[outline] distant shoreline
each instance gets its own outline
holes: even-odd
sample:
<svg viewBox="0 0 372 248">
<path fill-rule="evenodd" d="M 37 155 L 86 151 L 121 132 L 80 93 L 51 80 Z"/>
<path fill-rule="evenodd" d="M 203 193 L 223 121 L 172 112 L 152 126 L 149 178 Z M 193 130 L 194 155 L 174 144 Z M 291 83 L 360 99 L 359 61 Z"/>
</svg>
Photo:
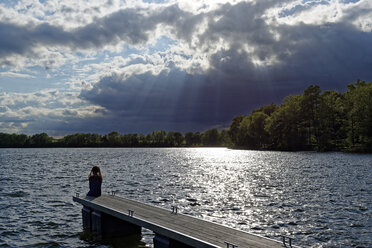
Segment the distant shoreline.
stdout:
<svg viewBox="0 0 372 248">
<path fill-rule="evenodd" d="M 285 98 L 281 105 L 270 104 L 255 110 L 249 115 L 241 115 L 233 118 L 229 129 L 220 130 L 214 128 L 201 132 L 188 132 L 184 133 L 160 130 L 147 134 L 122 134 L 116 131 L 103 135 L 92 133 L 75 133 L 57 139 L 42 133 L 33 135 L 0 133 L 0 148 L 55 147 L 147 147 L 226 147 L 234 149 L 280 151 L 317 151 L 321 152 L 334 151 L 358 153 L 372 153 L 372 83 L 358 80 L 355 84 L 348 84 L 348 92 L 342 93 L 335 91 L 326 91 L 322 93 L 319 86 L 311 85 L 300 95 L 291 95 Z"/>
<path fill-rule="evenodd" d="M 322 151 L 310 150 L 281 150 L 259 149 L 255 149 L 242 147 L 236 148 L 229 147 L 223 146 L 191 146 L 165 147 L 146 146 L 140 147 L 110 147 L 106 146 L 94 147 L 83 146 L 69 147 L 63 147 L 51 146 L 49 147 L 0 147 L 0 151 L 2 149 L 69 149 L 82 148 L 86 149 L 90 148 L 105 149 L 123 149 L 121 148 L 130 149 L 144 149 L 149 148 L 154 149 L 154 148 L 158 149 L 183 148 L 202 148 L 200 149 L 207 148 L 224 148 L 232 150 L 252 151 L 256 151 L 279 152 L 285 152 L 294 153 L 299 152 L 320 153 L 343 153 L 354 154 L 352 153 L 359 154 L 372 154 L 372 152 L 368 152 L 348 151 L 347 149 L 343 150 Z"/>
</svg>

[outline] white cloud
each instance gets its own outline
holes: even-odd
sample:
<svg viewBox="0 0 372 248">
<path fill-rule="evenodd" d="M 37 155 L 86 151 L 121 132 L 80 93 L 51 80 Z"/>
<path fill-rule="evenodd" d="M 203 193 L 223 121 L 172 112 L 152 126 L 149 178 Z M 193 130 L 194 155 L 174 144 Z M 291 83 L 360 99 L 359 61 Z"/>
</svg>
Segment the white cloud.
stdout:
<svg viewBox="0 0 372 248">
<path fill-rule="evenodd" d="M 278 5 L 267 9 L 265 16 L 266 20 L 272 25 L 280 24 L 295 25 L 302 23 L 313 25 L 324 25 L 330 23 L 336 23 L 340 22 L 353 24 L 356 28 L 369 33 L 372 29 L 372 2 L 368 0 L 352 1 L 351 2 L 338 0 L 318 1 L 307 1 L 295 0 L 287 3 Z"/>
<path fill-rule="evenodd" d="M 66 118 L 81 119 L 96 117 L 101 116 L 105 111 L 102 107 L 90 104 L 77 97 L 77 92 L 44 91 L 29 93 L 4 93 L 0 95 L 0 119 L 2 124 L 0 130 L 0 132 L 21 132 L 26 128 L 37 125 L 52 123 L 64 122 Z"/>
<path fill-rule="evenodd" d="M 35 78 L 35 76 L 28 74 L 14 72 L 8 71 L 6 72 L 0 72 L 0 76 L 7 77 L 25 78 Z"/>
<path fill-rule="evenodd" d="M 43 4 L 36 0 L 23 0 L 11 8 L 0 3 L 0 77 L 14 77 L 27 79 L 35 76 L 48 78 L 53 84 L 48 88 L 58 85 L 60 90 L 46 90 L 28 94 L 12 93 L 0 95 L 1 117 L 7 119 L 9 130 L 21 129 L 23 125 L 34 129 L 36 119 L 52 123 L 52 116 L 57 121 L 70 123 L 79 119 L 96 117 L 103 113 L 118 113 L 121 120 L 133 119 L 135 114 L 148 114 L 143 119 L 157 118 L 147 109 L 163 110 L 165 98 L 177 106 L 165 113 L 171 120 L 174 112 L 185 111 L 192 120 L 206 116 L 220 120 L 227 117 L 217 111 L 234 111 L 234 107 L 240 111 L 250 108 L 253 103 L 246 99 L 245 93 L 258 102 L 269 97 L 271 92 L 289 85 L 296 85 L 296 90 L 305 88 L 302 84 L 317 83 L 336 86 L 359 77 L 370 77 L 371 73 L 368 67 L 372 53 L 370 48 L 372 24 L 371 0 L 346 3 L 340 1 L 264 0 L 249 1 L 205 0 L 198 1 L 172 0 L 157 4 L 131 0 L 87 1 L 82 0 L 48 1 Z M 252 90 L 260 91 L 262 86 L 268 86 L 260 98 Z M 198 95 L 192 104 L 187 102 L 193 95 Z M 249 107 L 237 106 L 243 102 Z M 200 110 L 216 112 L 206 114 Z M 177 96 L 181 97 L 183 101 L 178 102 Z M 236 100 L 236 106 L 230 106 Z"/>
<path fill-rule="evenodd" d="M 365 32 L 372 32 L 372 2 L 368 0 L 363 0 L 354 4 L 349 4 L 347 9 L 345 11 L 345 19 L 349 21 L 355 25 L 355 27 Z"/>
</svg>

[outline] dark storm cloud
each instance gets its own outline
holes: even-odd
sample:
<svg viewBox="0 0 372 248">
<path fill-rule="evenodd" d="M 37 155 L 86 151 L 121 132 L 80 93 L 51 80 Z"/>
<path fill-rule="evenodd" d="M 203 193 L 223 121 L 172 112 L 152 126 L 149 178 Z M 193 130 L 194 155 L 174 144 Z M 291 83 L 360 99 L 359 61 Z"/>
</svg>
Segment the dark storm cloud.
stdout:
<svg viewBox="0 0 372 248">
<path fill-rule="evenodd" d="M 216 22 L 210 21 L 208 28 L 200 37 L 201 43 L 212 44 L 215 40 L 222 39 L 230 42 L 231 46 L 229 50 L 218 50 L 212 57 L 212 64 L 220 71 L 245 77 L 247 81 L 251 81 L 250 77 L 256 77 L 263 73 L 269 74 L 276 81 L 282 82 L 281 78 L 292 78 L 305 84 L 311 83 L 314 79 L 320 82 L 326 81 L 325 76 L 333 76 L 342 81 L 353 80 L 358 76 L 367 78 L 371 76 L 370 72 L 372 48 L 371 44 L 372 36 L 371 32 L 363 32 L 348 23 L 338 23 L 319 25 L 313 25 L 301 23 L 295 25 L 275 24 L 268 25 L 261 17 L 262 9 L 247 3 L 241 3 L 233 6 L 227 5 L 217 11 L 222 17 Z M 264 67 L 255 66 L 253 57 L 262 61 L 273 58 L 278 62 Z M 255 50 L 249 54 L 241 50 L 246 44 Z M 276 33 L 279 38 L 274 38 Z"/>
<path fill-rule="evenodd" d="M 45 23 L 36 25 L 32 24 L 22 26 L 8 23 L 0 23 L 0 58 L 13 54 L 18 54 L 23 55 L 32 54 L 32 49 L 39 46 L 58 46 L 67 47 L 74 50 L 80 49 L 101 48 L 107 45 L 117 44 L 123 41 L 130 44 L 141 44 L 147 42 L 151 33 L 155 30 L 158 24 L 170 24 L 175 25 L 175 33 L 182 37 L 190 36 L 192 32 L 193 27 L 196 23 L 196 17 L 187 12 L 182 11 L 176 4 L 168 7 L 157 10 L 147 13 L 142 9 L 124 9 L 102 18 L 97 18 L 93 23 L 71 30 L 66 30 L 60 26 L 55 26 Z"/>
<path fill-rule="evenodd" d="M 197 122 L 206 121 L 210 115 L 202 111 L 198 113 L 201 106 L 199 104 L 204 101 L 211 106 L 215 103 L 208 99 L 202 99 L 201 94 L 205 84 L 201 83 L 207 79 L 203 76 L 190 75 L 180 70 L 174 69 L 169 72 L 163 71 L 158 75 L 154 75 L 150 72 L 138 75 L 134 75 L 124 80 L 121 75 L 115 74 L 109 77 L 102 78 L 91 90 L 82 90 L 81 95 L 83 99 L 88 100 L 95 104 L 102 106 L 117 114 L 117 118 L 124 116 L 130 118 L 135 118 L 139 117 L 142 121 L 174 121 L 174 122 L 191 120 Z"/>
<path fill-rule="evenodd" d="M 269 25 L 261 18 L 266 6 L 241 3 L 236 5 L 226 4 L 211 14 L 204 14 L 208 21 L 207 29 L 199 37 L 199 46 L 213 47 L 214 43 L 220 39 L 229 43 L 229 48 L 219 48 L 211 53 L 209 61 L 211 67 L 204 75 L 191 75 L 179 69 L 171 68 L 169 74 L 165 71 L 156 76 L 149 72 L 125 79 L 117 74 L 102 79 L 90 90 L 86 90 L 81 93 L 81 98 L 102 106 L 111 111 L 116 118 L 124 120 L 135 120 L 139 128 L 150 123 L 159 123 L 152 125 L 172 129 L 180 128 L 180 123 L 189 123 L 189 130 L 196 126 L 203 129 L 219 124 L 228 124 L 235 115 L 248 113 L 254 108 L 274 102 L 278 103 L 287 95 L 300 93 L 311 84 L 319 84 L 323 90 L 332 89 L 343 91 L 347 84 L 359 78 L 370 80 L 372 76 L 372 41 L 372 33 L 363 32 L 348 23 L 338 23 L 319 25 L 313 25 L 301 23 L 294 25 L 279 24 Z M 186 40 L 190 39 L 193 31 L 185 31 L 181 36 Z M 265 62 L 269 61 L 267 65 L 256 65 L 255 60 Z M 249 52 L 242 49 L 248 44 L 254 51 Z M 212 16 L 221 16 L 215 21 Z"/>
<path fill-rule="evenodd" d="M 165 70 L 158 75 L 147 73 L 132 76 L 126 79 L 117 74 L 103 78 L 90 89 L 82 91 L 80 97 L 93 103 L 104 107 L 111 112 L 105 117 L 120 123 L 125 132 L 137 130 L 147 132 L 157 129 L 178 130 L 176 131 L 204 130 L 212 126 L 228 126 L 232 118 L 239 113 L 247 113 L 250 106 L 257 107 L 261 104 L 265 104 L 267 100 L 271 101 L 278 100 L 270 89 L 254 84 L 247 86 L 245 81 L 235 81 L 228 82 L 226 77 L 218 78 L 217 72 L 213 72 L 209 75 L 192 75 L 173 68 L 169 73 Z M 107 122 L 111 127 L 114 123 Z"/>
<path fill-rule="evenodd" d="M 242 3 L 232 6 L 228 5 L 218 10 L 222 16 L 218 21 L 209 23 L 208 29 L 201 36 L 201 41 L 210 44 L 215 40 L 221 39 L 229 41 L 231 45 L 229 49 L 220 49 L 211 56 L 211 63 L 217 75 L 223 74 L 239 81 L 244 81 L 247 88 L 256 83 L 271 83 L 274 89 L 290 86 L 293 92 L 299 89 L 303 89 L 310 84 L 320 84 L 323 88 L 338 89 L 344 89 L 346 84 L 359 78 L 370 80 L 372 73 L 370 69 L 372 65 L 372 45 L 372 33 L 359 30 L 348 22 L 319 25 L 305 24 L 301 22 L 295 25 L 277 24 L 267 24 L 260 16 L 262 9 L 247 3 Z M 254 51 L 247 54 L 243 49 L 244 45 L 249 45 Z M 268 61 L 269 63 L 263 66 L 254 65 L 256 59 L 264 63 Z"/>
<path fill-rule="evenodd" d="M 142 9 L 128 9 L 119 11 L 103 18 L 97 19 L 93 23 L 71 31 L 46 24 L 35 26 L 17 26 L 10 24 L 0 24 L 0 57 L 16 54 L 25 54 L 40 45 L 64 46 L 74 49 L 101 48 L 108 44 L 116 44 L 122 41 L 132 44 L 146 43 L 158 25 L 165 25 L 180 43 L 187 43 L 197 52 L 206 52 L 210 68 L 199 74 L 191 74 L 171 64 L 158 74 L 152 72 L 136 73 L 129 77 L 116 73 L 101 79 L 90 89 L 86 88 L 80 93 L 81 98 L 106 109 L 102 117 L 88 123 L 95 123 L 100 130 L 117 130 L 138 132 L 162 129 L 185 131 L 190 130 L 202 130 L 215 125 L 228 125 L 234 116 L 249 113 L 253 109 L 272 102 L 279 103 L 282 98 L 290 94 L 300 93 L 311 84 L 319 84 L 323 90 L 345 90 L 347 84 L 359 79 L 371 81 L 372 75 L 372 33 L 359 30 L 351 22 L 357 18 L 366 15 L 366 10 L 360 11 L 348 10 L 340 22 L 315 25 L 300 22 L 290 25 L 277 22 L 268 22 L 264 15 L 266 10 L 276 5 L 278 0 L 253 3 L 224 4 L 215 10 L 194 15 L 174 5 L 147 12 Z M 71 126 L 78 128 L 88 124 L 84 122 L 71 122 Z M 139 64 L 150 63 L 146 61 L 135 61 Z M 203 24 L 207 25 L 200 31 L 198 27 Z M 220 41 L 224 42 L 224 46 L 217 45 Z"/>
</svg>

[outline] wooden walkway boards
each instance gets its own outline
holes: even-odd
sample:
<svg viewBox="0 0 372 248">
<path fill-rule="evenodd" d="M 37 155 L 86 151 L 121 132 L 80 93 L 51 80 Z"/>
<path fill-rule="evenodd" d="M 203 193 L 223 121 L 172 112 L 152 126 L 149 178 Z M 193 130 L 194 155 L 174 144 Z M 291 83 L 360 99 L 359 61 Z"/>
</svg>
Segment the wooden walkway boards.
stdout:
<svg viewBox="0 0 372 248">
<path fill-rule="evenodd" d="M 283 243 L 270 239 L 207 221 L 179 213 L 175 214 L 170 210 L 154 206 L 112 195 L 103 195 L 97 198 L 87 197 L 73 197 L 74 201 L 94 210 L 99 211 L 125 221 L 151 230 L 157 234 L 167 237 L 187 245 L 198 248 L 214 248 L 218 247 L 223 248 L 230 247 L 247 248 L 251 248 L 268 247 L 266 248 L 284 247 Z M 234 244 L 229 246 L 227 243 Z"/>
</svg>

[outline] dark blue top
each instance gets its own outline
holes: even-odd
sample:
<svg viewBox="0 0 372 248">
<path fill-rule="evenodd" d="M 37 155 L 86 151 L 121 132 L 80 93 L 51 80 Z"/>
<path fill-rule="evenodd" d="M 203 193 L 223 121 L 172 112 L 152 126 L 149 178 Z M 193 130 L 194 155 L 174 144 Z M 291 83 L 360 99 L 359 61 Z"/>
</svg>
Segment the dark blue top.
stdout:
<svg viewBox="0 0 372 248">
<path fill-rule="evenodd" d="M 92 196 L 96 197 L 101 195 L 101 191 L 102 179 L 98 176 L 91 176 L 89 179 L 89 187 L 90 189 L 87 195 L 88 196 Z"/>
</svg>

